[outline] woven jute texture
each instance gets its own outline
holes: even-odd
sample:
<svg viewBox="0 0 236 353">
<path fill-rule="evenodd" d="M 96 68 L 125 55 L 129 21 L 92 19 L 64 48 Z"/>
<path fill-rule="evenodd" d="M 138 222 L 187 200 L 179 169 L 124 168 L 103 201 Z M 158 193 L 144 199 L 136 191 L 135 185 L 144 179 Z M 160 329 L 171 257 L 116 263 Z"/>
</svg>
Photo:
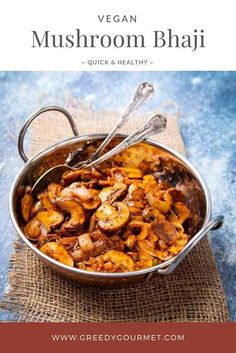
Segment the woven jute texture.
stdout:
<svg viewBox="0 0 236 353">
<path fill-rule="evenodd" d="M 127 287 L 114 289 L 90 287 L 68 280 L 53 272 L 42 264 L 38 258 L 18 239 L 15 244 L 15 252 L 11 259 L 10 266 L 10 283 L 11 289 L 4 297 L 1 307 L 17 313 L 16 321 L 39 322 L 162 322 L 226 322 L 230 320 L 225 300 L 224 292 L 210 247 L 207 239 L 203 239 L 196 247 L 170 276 L 153 276 L 150 281 Z M 34 154 L 49 145 L 70 135 L 70 129 L 63 117 L 56 113 L 48 113 L 43 117 L 36 121 L 31 128 L 30 155 Z M 81 134 L 86 134 L 98 132 L 108 132 L 117 118 L 117 113 L 107 111 L 95 113 L 89 108 L 72 99 L 67 102 L 67 107 L 72 114 Z M 184 147 L 175 118 L 170 118 L 165 132 L 154 138 L 184 154 Z M 145 116 L 141 116 L 127 124 L 123 131 L 126 133 L 145 120 Z"/>
</svg>

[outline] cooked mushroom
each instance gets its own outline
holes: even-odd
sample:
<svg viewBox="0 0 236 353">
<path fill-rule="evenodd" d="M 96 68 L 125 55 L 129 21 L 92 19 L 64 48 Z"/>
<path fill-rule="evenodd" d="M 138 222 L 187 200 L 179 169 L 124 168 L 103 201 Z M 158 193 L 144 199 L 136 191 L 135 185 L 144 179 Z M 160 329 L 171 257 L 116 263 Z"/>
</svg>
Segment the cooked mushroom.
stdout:
<svg viewBox="0 0 236 353">
<path fill-rule="evenodd" d="M 51 241 L 56 242 L 60 242 L 62 238 L 60 238 L 60 236 L 56 233 L 47 234 L 46 227 L 44 232 L 44 228 L 42 228 L 42 231 L 38 239 L 37 247 L 39 248 L 44 244 Z M 43 224 L 42 227 L 44 227 Z M 62 245 L 64 245 L 63 243 Z"/>
<path fill-rule="evenodd" d="M 171 254 L 176 255 L 184 248 L 188 241 L 188 236 L 186 234 L 182 234 L 180 238 L 180 239 L 177 240 L 175 244 L 173 244 L 170 248 L 169 246 L 168 250 Z"/>
<path fill-rule="evenodd" d="M 91 196 L 90 191 L 83 185 L 79 182 L 74 182 L 69 186 L 63 189 L 62 190 L 60 193 L 60 197 L 75 197 L 79 199 L 81 201 L 87 201 Z"/>
<path fill-rule="evenodd" d="M 46 242 L 39 250 L 48 256 L 68 266 L 73 266 L 74 264 L 72 257 L 70 255 L 66 249 L 60 244 L 56 242 Z"/>
<path fill-rule="evenodd" d="M 164 220 L 165 220 L 165 216 L 159 211 L 159 209 L 152 207 L 148 206 L 143 210 L 142 214 L 144 218 L 145 221 L 149 222 L 153 222 L 155 220 L 159 220 L 157 221 Z"/>
<path fill-rule="evenodd" d="M 98 196 L 98 191 L 96 190 L 91 189 L 89 192 L 90 193 L 90 197 L 89 199 L 82 202 L 83 206 L 86 210 L 92 210 L 96 209 L 100 206 L 101 202 L 100 198 Z"/>
<path fill-rule="evenodd" d="M 173 254 L 171 254 L 166 250 L 158 250 L 156 251 L 158 259 L 161 259 L 159 260 L 164 261 L 168 260 L 173 257 Z"/>
<path fill-rule="evenodd" d="M 116 231 L 120 229 L 125 226 L 128 221 L 129 217 L 129 209 L 124 203 L 120 202 L 116 202 L 111 205 L 106 203 L 101 205 L 96 212 L 96 219 L 97 217 L 99 227 L 105 231 Z"/>
<path fill-rule="evenodd" d="M 57 199 L 56 204 L 60 209 L 70 214 L 70 216 L 71 216 L 69 220 L 63 223 L 63 228 L 69 230 L 75 230 L 79 228 L 84 224 L 85 220 L 85 214 L 84 209 L 82 205 L 78 199 L 72 198 L 60 198 L 62 199 Z"/>
<path fill-rule="evenodd" d="M 128 191 L 128 198 L 129 200 L 140 201 L 144 199 L 146 199 L 145 190 L 141 187 L 133 183 L 133 184 L 130 185 Z"/>
<path fill-rule="evenodd" d="M 122 167 L 121 169 L 125 172 L 130 179 L 141 179 L 143 177 L 143 173 L 141 169 L 132 167 L 133 168 L 129 167 Z"/>
<path fill-rule="evenodd" d="M 108 250 L 110 245 L 110 242 L 107 236 L 103 234 L 100 230 L 94 230 L 96 231 L 90 233 L 90 238 L 93 242 L 94 248 L 89 251 L 82 251 L 81 247 L 75 245 L 73 250 L 70 253 L 74 260 L 77 264 L 82 261 L 87 260 L 91 257 L 95 257 L 99 255 L 106 250 Z"/>
<path fill-rule="evenodd" d="M 81 249 L 83 252 L 87 252 L 93 250 L 95 246 L 94 245 L 90 237 L 90 234 L 89 233 L 85 233 L 81 235 L 78 238 L 79 245 Z"/>
<path fill-rule="evenodd" d="M 127 185 L 123 183 L 119 182 L 117 182 L 112 186 L 103 188 L 99 195 L 98 195 L 101 200 L 102 203 L 106 202 L 111 203 L 112 203 L 122 196 L 125 192 L 127 188 Z"/>
<path fill-rule="evenodd" d="M 177 230 L 183 232 L 183 227 L 180 222 L 179 219 L 174 211 L 171 210 L 169 215 L 168 217 L 168 221 L 172 223 L 175 226 Z"/>
<path fill-rule="evenodd" d="M 66 186 L 71 184 L 71 183 L 80 179 L 82 172 L 83 174 L 84 169 L 79 169 L 77 170 L 76 170 L 65 172 L 63 176 L 62 175 L 62 179 L 63 185 L 65 185 Z"/>
<path fill-rule="evenodd" d="M 113 235 L 109 237 L 109 247 L 110 249 L 119 251 L 124 252 L 124 248 L 125 248 L 124 244 L 120 237 L 117 235 Z"/>
<path fill-rule="evenodd" d="M 94 179 L 100 179 L 102 178 L 102 174 L 97 170 L 93 168 L 90 170 L 87 169 L 83 170 L 83 171 L 81 175 L 81 180 L 86 181 L 90 181 Z"/>
<path fill-rule="evenodd" d="M 44 208 L 42 202 L 39 200 L 35 202 L 31 211 L 31 213 L 32 217 L 36 215 L 37 213 L 38 212 L 44 210 Z"/>
<path fill-rule="evenodd" d="M 115 168 L 111 168 L 111 178 L 115 180 L 117 182 L 123 182 L 128 181 L 127 174 L 123 169 L 118 167 L 113 167 Z M 113 184 L 114 186 L 114 183 Z"/>
<path fill-rule="evenodd" d="M 136 242 L 136 240 L 137 240 L 135 235 L 131 234 L 127 237 L 127 238 L 125 242 L 125 245 L 131 250 L 132 250 Z"/>
<path fill-rule="evenodd" d="M 23 187 L 21 192 L 25 192 L 25 196 L 20 200 L 22 217 L 25 222 L 24 233 L 41 251 L 57 260 L 83 270 L 114 273 L 138 270 L 156 265 L 177 255 L 184 247 L 188 241 L 188 237 L 185 233 L 193 222 L 193 213 L 189 211 L 185 187 L 179 184 L 174 188 L 169 177 L 172 173 L 172 163 L 164 159 L 159 150 L 145 144 L 138 144 L 128 149 L 93 168 L 80 169 L 65 173 L 59 184 L 51 183 L 33 200 L 30 187 Z M 97 144 L 92 143 L 83 155 L 86 160 L 95 152 Z"/>
<path fill-rule="evenodd" d="M 68 249 L 68 251 L 73 249 L 76 245 L 78 241 L 78 236 L 70 236 L 68 237 L 63 237 L 59 239 L 59 243 L 63 245 L 64 246 L 67 251 Z"/>
<path fill-rule="evenodd" d="M 47 188 L 48 192 L 48 195 L 51 201 L 55 199 L 57 197 L 58 197 L 62 188 L 62 184 L 50 183 Z"/>
<path fill-rule="evenodd" d="M 39 220 L 42 224 L 43 223 L 46 228 L 48 232 L 50 232 L 51 228 L 54 228 L 58 226 L 63 222 L 64 218 L 63 214 L 57 211 L 52 210 L 49 210 L 45 211 L 40 211 L 36 214 L 35 218 Z"/>
<path fill-rule="evenodd" d="M 149 205 L 152 207 L 159 209 L 160 212 L 165 213 L 169 212 L 171 208 L 171 206 L 173 202 L 170 194 L 166 190 L 162 190 L 156 191 L 155 188 L 151 188 L 147 193 L 147 197 Z"/>
<path fill-rule="evenodd" d="M 30 220 L 24 228 L 25 235 L 31 240 L 33 241 L 37 241 L 39 238 L 41 234 L 42 228 L 42 224 L 38 219 L 34 218 Z"/>
<path fill-rule="evenodd" d="M 103 256 L 102 254 L 102 259 L 106 262 L 111 262 L 117 266 L 117 268 L 123 267 L 121 268 L 125 271 L 131 271 L 135 270 L 135 264 L 133 260 L 129 255 L 125 254 L 122 252 L 114 250 L 108 250 Z"/>
<path fill-rule="evenodd" d="M 33 207 L 34 202 L 33 198 L 30 194 L 26 193 L 21 200 L 21 210 L 22 216 L 25 222 L 28 222 L 30 218 L 32 209 Z"/>
<path fill-rule="evenodd" d="M 147 226 L 144 222 L 138 221 L 131 221 L 127 226 L 126 230 L 124 234 L 130 235 L 134 235 L 137 241 L 138 240 L 142 240 L 146 238 L 148 234 L 148 231 Z"/>
<path fill-rule="evenodd" d="M 167 244 L 170 245 L 171 245 L 176 241 L 177 237 L 177 230 L 173 223 L 168 222 L 170 221 L 162 220 L 164 221 L 160 221 L 154 222 L 153 227 L 158 237 Z"/>
<path fill-rule="evenodd" d="M 88 190 L 85 186 L 80 183 L 75 182 L 77 183 L 73 183 L 69 186 L 63 189 L 60 194 L 60 197 L 78 198 L 81 202 L 84 208 L 88 210 L 92 210 L 97 208 L 101 203 L 100 199 L 98 196 L 99 191 L 98 190 L 90 189 Z"/>
<path fill-rule="evenodd" d="M 38 196 L 38 198 L 41 203 L 41 205 L 42 209 L 49 210 L 55 210 L 55 207 L 52 202 L 50 198 L 49 197 L 48 192 L 45 191 L 45 192 L 40 193 Z"/>
<path fill-rule="evenodd" d="M 90 218 L 89 225 L 89 230 L 88 228 L 89 232 L 95 231 L 94 230 L 96 226 L 96 215 L 94 212 L 93 214 Z"/>
<path fill-rule="evenodd" d="M 142 240 L 139 240 L 137 243 L 139 248 L 144 252 L 154 257 L 157 257 L 156 248 L 155 250 L 154 243 L 146 239 Z"/>
<path fill-rule="evenodd" d="M 152 256 L 146 252 L 139 249 L 138 254 L 138 261 L 136 262 L 136 266 L 140 268 L 145 268 L 153 266 L 153 262 L 154 262 L 153 256 Z"/>
<path fill-rule="evenodd" d="M 116 167 L 111 169 L 111 177 L 120 182 L 125 181 L 130 183 L 129 178 L 132 179 L 141 179 L 143 175 L 143 172 L 139 169 L 138 168 L 122 167 L 118 168 Z"/>
<path fill-rule="evenodd" d="M 180 202 L 176 202 L 174 205 L 175 210 L 178 216 L 178 217 L 180 224 L 183 224 L 185 220 L 189 217 L 190 213 L 190 211 L 188 207 L 184 204 Z"/>
</svg>

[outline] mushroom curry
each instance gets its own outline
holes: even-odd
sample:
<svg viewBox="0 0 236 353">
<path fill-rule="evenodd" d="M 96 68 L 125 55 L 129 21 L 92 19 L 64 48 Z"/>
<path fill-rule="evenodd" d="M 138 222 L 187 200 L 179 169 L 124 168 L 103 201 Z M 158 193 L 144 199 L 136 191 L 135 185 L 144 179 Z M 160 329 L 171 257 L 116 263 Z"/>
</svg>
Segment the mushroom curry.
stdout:
<svg viewBox="0 0 236 353">
<path fill-rule="evenodd" d="M 67 172 L 63 175 L 60 183 L 50 183 L 47 188 L 38 194 L 36 199 L 32 197 L 30 187 L 26 187 L 24 195 L 21 200 L 21 211 L 24 233 L 27 238 L 32 241 L 41 252 L 66 265 L 89 271 L 112 273 L 134 271 L 154 266 L 175 256 L 184 248 L 188 241 L 188 237 L 186 224 L 191 216 L 190 211 L 186 204 L 186 196 L 182 190 L 164 179 L 161 173 L 161 156 L 154 147 L 144 144 L 140 144 L 129 148 L 93 169 L 83 169 Z"/>
</svg>

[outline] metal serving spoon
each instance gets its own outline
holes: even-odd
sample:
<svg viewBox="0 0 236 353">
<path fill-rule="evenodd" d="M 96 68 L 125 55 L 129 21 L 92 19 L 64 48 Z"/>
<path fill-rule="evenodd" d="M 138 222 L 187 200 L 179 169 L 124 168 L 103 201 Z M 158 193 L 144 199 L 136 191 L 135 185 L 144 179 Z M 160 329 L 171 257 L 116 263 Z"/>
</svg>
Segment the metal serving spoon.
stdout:
<svg viewBox="0 0 236 353">
<path fill-rule="evenodd" d="M 166 117 L 160 114 L 157 114 L 152 117 L 141 127 L 132 133 L 127 137 L 119 144 L 105 154 L 93 161 L 82 165 L 80 162 L 72 167 L 64 164 L 55 166 L 51 168 L 47 171 L 37 180 L 32 189 L 32 194 L 36 194 L 46 187 L 49 183 L 54 182 L 60 182 L 62 176 L 66 171 L 77 170 L 83 168 L 89 168 L 94 167 L 122 151 L 127 148 L 144 140 L 148 136 L 162 132 L 165 129 L 167 121 Z"/>
<path fill-rule="evenodd" d="M 137 87 L 133 100 L 125 111 L 120 117 L 111 131 L 104 140 L 98 148 L 95 153 L 90 156 L 88 160 L 81 161 L 76 164 L 77 168 L 80 165 L 87 164 L 97 159 L 101 155 L 105 148 L 116 134 L 117 130 L 121 128 L 124 124 L 138 109 L 142 105 L 147 102 L 153 97 L 154 93 L 154 87 L 150 83 L 144 82 Z M 79 151 L 75 151 L 70 154 L 65 163 L 71 165 L 73 161 L 74 156 Z"/>
</svg>

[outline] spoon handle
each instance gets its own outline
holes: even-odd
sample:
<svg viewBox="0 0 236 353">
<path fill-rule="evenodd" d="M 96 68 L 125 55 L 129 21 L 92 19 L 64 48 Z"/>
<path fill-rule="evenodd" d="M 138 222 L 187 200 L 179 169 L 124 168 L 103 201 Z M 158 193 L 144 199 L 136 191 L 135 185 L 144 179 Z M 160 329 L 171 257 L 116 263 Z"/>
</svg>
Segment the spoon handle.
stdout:
<svg viewBox="0 0 236 353">
<path fill-rule="evenodd" d="M 130 146 L 142 141 L 148 136 L 162 132 L 165 129 L 167 121 L 166 117 L 160 114 L 157 114 L 154 116 L 147 122 L 141 127 L 139 128 L 131 134 L 118 145 L 99 158 L 92 162 L 81 166 L 78 168 L 88 168 L 93 167 L 101 163 L 115 155 L 119 153 Z M 73 169 L 78 169 L 75 165 Z"/>
<path fill-rule="evenodd" d="M 95 160 L 99 157 L 106 146 L 107 146 L 114 136 L 117 130 L 121 128 L 126 121 L 134 114 L 141 105 L 145 103 L 152 98 L 152 97 L 154 93 L 154 89 L 152 85 L 146 82 L 143 82 L 137 87 L 133 100 L 123 114 L 119 119 L 116 124 L 106 138 L 98 148 L 96 152 L 92 155 L 88 162 L 91 162 Z"/>
</svg>

